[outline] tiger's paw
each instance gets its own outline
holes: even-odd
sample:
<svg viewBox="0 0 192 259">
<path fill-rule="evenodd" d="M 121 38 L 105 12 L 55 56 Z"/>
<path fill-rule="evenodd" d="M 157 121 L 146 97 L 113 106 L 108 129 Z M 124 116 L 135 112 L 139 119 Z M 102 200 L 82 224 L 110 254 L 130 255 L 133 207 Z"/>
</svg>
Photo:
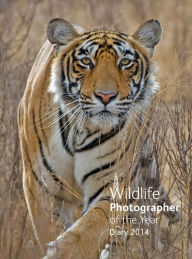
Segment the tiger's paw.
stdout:
<svg viewBox="0 0 192 259">
<path fill-rule="evenodd" d="M 100 257 L 99 259 L 109 259 L 110 257 L 110 245 L 111 244 L 107 243 L 104 248 L 101 252 Z"/>
<path fill-rule="evenodd" d="M 79 240 L 80 240 L 79 236 L 76 234 L 75 233 L 66 231 L 57 238 L 57 240 L 50 242 L 47 245 L 48 247 L 46 255 L 42 258 L 45 259 L 69 259 L 82 258 L 81 255 Z"/>
</svg>

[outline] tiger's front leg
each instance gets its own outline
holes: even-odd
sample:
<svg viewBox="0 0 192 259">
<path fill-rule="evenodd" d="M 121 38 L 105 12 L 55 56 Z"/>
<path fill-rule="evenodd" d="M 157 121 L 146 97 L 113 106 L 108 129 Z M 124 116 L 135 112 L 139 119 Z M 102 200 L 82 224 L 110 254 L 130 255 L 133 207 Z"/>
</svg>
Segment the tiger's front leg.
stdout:
<svg viewBox="0 0 192 259">
<path fill-rule="evenodd" d="M 109 237 L 109 220 L 108 222 L 110 207 L 109 202 L 105 200 L 101 200 L 95 204 L 92 208 L 90 208 L 77 220 L 75 224 L 70 227 L 67 231 L 57 237 L 56 241 L 48 243 L 49 249 L 48 247 L 47 253 L 44 259 L 58 258 L 67 259 L 83 259 L 85 258 L 90 259 L 94 259 L 98 258 L 101 251 L 107 242 Z"/>
</svg>

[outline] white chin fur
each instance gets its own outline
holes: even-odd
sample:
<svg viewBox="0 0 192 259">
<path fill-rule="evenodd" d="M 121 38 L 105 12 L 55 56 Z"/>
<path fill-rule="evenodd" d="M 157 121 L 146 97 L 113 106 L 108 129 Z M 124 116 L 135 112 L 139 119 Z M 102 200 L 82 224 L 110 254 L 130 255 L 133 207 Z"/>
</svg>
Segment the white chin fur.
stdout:
<svg viewBox="0 0 192 259">
<path fill-rule="evenodd" d="M 91 122 L 96 126 L 102 126 L 102 128 L 110 128 L 115 126 L 119 124 L 120 118 L 114 116 L 106 117 L 101 117 L 99 114 L 95 116 L 89 118 L 90 122 Z"/>
</svg>

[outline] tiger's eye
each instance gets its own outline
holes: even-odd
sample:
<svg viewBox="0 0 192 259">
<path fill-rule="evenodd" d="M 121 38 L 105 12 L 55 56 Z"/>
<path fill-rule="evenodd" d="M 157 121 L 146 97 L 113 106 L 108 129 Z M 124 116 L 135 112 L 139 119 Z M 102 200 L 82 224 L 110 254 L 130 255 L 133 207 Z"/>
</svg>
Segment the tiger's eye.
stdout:
<svg viewBox="0 0 192 259">
<path fill-rule="evenodd" d="M 90 58 L 84 57 L 86 58 L 82 58 L 81 61 L 82 63 L 86 65 L 90 65 L 92 62 Z"/>
<path fill-rule="evenodd" d="M 125 66 L 129 64 L 130 62 L 130 60 L 126 58 L 125 58 L 120 61 L 121 65 L 124 65 Z"/>
</svg>

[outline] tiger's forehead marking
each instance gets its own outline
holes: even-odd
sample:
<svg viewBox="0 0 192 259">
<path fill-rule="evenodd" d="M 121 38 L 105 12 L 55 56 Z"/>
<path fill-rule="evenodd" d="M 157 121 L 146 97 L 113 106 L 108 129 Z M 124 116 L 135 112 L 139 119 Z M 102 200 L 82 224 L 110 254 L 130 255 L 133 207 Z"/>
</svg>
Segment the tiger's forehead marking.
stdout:
<svg viewBox="0 0 192 259">
<path fill-rule="evenodd" d="M 121 33 L 103 30 L 100 31 L 87 33 L 85 33 L 82 37 L 83 41 L 80 45 L 78 51 L 78 55 L 86 55 L 95 56 L 99 49 L 108 50 L 109 53 L 113 49 L 117 56 L 121 57 L 125 56 L 131 58 L 132 60 L 135 54 L 135 51 L 130 41 L 128 41 L 128 35 Z"/>
</svg>

